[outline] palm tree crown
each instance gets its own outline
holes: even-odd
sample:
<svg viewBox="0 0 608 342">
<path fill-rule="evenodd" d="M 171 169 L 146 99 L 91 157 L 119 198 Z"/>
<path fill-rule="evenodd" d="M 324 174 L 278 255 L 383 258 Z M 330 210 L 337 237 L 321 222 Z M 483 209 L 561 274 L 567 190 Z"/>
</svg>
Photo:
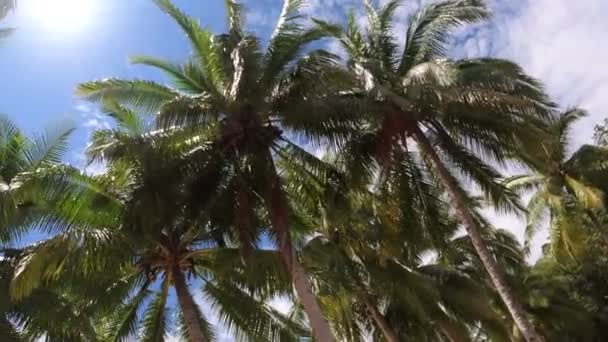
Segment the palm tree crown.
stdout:
<svg viewBox="0 0 608 342">
<path fill-rule="evenodd" d="M 528 244 L 542 224 L 548 211 L 551 215 L 551 246 L 555 255 L 562 258 L 566 256 L 575 257 L 580 256 L 584 251 L 584 244 L 581 215 L 594 215 L 591 211 L 603 208 L 605 203 L 606 175 L 602 161 L 608 152 L 604 147 L 585 145 L 568 157 L 569 134 L 573 124 L 586 114 L 583 110 L 574 109 L 563 112 L 549 127 L 550 133 L 540 144 L 528 147 L 523 160 L 533 173 L 514 176 L 507 179 L 505 184 L 516 192 L 523 193 L 530 190 L 534 191 L 528 203 L 528 221 L 526 234 Z"/>
<path fill-rule="evenodd" d="M 403 153 L 415 149 L 421 151 L 424 158 L 423 164 L 427 164 L 453 200 L 458 214 L 495 284 L 519 327 L 529 341 L 540 340 L 508 285 L 501 271 L 485 245 L 479 226 L 469 208 L 471 200 L 449 168 L 456 170 L 481 189 L 493 205 L 504 210 L 512 210 L 519 207 L 515 195 L 498 182 L 500 174 L 487 161 L 502 163 L 521 153 L 522 147 L 552 114 L 553 107 L 538 82 L 526 75 L 519 67 L 508 61 L 489 59 L 452 61 L 446 58 L 448 37 L 453 29 L 465 23 L 474 23 L 489 17 L 489 12 L 481 0 L 441 1 L 427 6 L 411 17 L 401 52 L 392 31 L 392 17 L 401 2 L 390 1 L 380 9 L 374 8 L 369 1 L 364 1 L 368 19 L 366 35 L 359 29 L 352 13 L 347 28 L 318 20 L 317 26 L 334 36 L 346 50 L 349 56 L 348 67 L 355 76 L 357 84 L 355 91 L 345 92 L 342 96 L 359 98 L 363 97 L 372 104 L 361 106 L 360 123 L 344 145 L 338 146 L 353 170 L 364 170 L 353 178 L 369 181 L 379 180 L 384 183 L 386 174 L 403 165 Z"/>
<path fill-rule="evenodd" d="M 117 121 L 117 128 L 97 131 L 88 152 L 91 158 L 105 161 L 109 171 L 99 176 L 73 175 L 65 174 L 56 180 L 64 182 L 63 197 L 55 201 L 53 216 L 45 222 L 60 229 L 60 233 L 23 259 L 12 286 L 14 295 L 19 298 L 26 296 L 42 281 L 49 282 L 55 274 L 65 272 L 96 279 L 100 284 L 91 295 L 103 296 L 124 302 L 118 309 L 106 314 L 100 327 L 100 334 L 113 341 L 123 341 L 136 334 L 144 341 L 162 341 L 168 331 L 169 321 L 166 311 L 170 288 L 176 292 L 180 315 L 179 322 L 186 341 L 212 341 L 215 333 L 195 301 L 189 281 L 198 279 L 206 296 L 221 315 L 224 323 L 238 336 L 255 340 L 295 340 L 307 334 L 306 330 L 291 322 L 265 303 L 274 296 L 289 293 L 289 280 L 280 270 L 280 259 L 274 251 L 257 251 L 248 255 L 248 265 L 243 264 L 239 250 L 230 246 L 230 231 L 216 232 L 222 226 L 213 221 L 206 210 L 196 210 L 209 204 L 198 191 L 216 192 L 216 187 L 201 188 L 202 184 L 197 183 L 201 159 L 189 158 L 199 150 L 199 144 L 184 142 L 185 133 L 178 131 L 161 133 L 129 110 L 111 103 L 106 108 Z M 60 249 L 63 253 L 53 253 L 51 248 Z"/>
<path fill-rule="evenodd" d="M 287 0 L 267 48 L 263 50 L 258 38 L 244 31 L 243 7 L 234 1 L 226 1 L 228 17 L 228 33 L 214 35 L 178 9 L 168 0 L 155 0 L 159 7 L 175 20 L 189 38 L 195 57 L 181 66 L 149 57 L 134 57 L 133 62 L 157 67 L 167 73 L 174 81 L 174 88 L 147 81 L 103 80 L 83 84 L 78 87 L 79 94 L 91 100 L 111 100 L 149 112 L 156 112 L 160 127 L 186 127 L 199 130 L 201 144 L 208 147 L 209 162 L 217 164 L 206 169 L 229 169 L 232 176 L 233 210 L 239 212 L 239 228 L 243 246 L 251 245 L 256 235 L 250 218 L 257 205 L 262 204 L 268 212 L 284 265 L 292 276 L 297 292 L 301 296 L 317 338 L 332 341 L 331 333 L 311 291 L 309 282 L 292 249 L 288 223 L 289 212 L 273 157 L 282 146 L 290 143 L 283 131 L 288 130 L 313 139 L 321 136 L 318 132 L 333 131 L 333 125 L 326 123 L 308 130 L 306 124 L 311 122 L 310 113 L 320 112 L 319 99 L 327 99 L 328 90 L 338 87 L 345 74 L 337 65 L 335 56 L 321 49 L 305 50 L 308 44 L 324 36 L 323 31 L 317 28 L 305 29 L 299 21 L 300 0 Z"/>
</svg>

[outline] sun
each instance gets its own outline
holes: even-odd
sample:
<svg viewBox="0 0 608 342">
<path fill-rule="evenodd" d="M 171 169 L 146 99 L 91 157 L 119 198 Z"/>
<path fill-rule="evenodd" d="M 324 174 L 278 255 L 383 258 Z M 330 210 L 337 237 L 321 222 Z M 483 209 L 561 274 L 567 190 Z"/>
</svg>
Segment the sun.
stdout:
<svg viewBox="0 0 608 342">
<path fill-rule="evenodd" d="M 28 7 L 22 10 L 27 12 L 34 23 L 40 26 L 46 31 L 53 33 L 74 33 L 83 31 L 88 26 L 96 19 L 96 13 L 98 8 L 99 0 L 31 0 L 22 2 Z"/>
</svg>

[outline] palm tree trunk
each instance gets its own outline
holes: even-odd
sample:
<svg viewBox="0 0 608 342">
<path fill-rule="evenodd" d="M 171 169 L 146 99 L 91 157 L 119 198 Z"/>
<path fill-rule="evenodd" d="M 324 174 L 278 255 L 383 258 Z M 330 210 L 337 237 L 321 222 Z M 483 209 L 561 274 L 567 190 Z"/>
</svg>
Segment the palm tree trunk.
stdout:
<svg viewBox="0 0 608 342">
<path fill-rule="evenodd" d="M 177 266 L 174 266 L 173 275 L 174 284 L 179 303 L 184 319 L 188 337 L 190 342 L 210 342 L 204 332 L 205 331 L 201 325 L 200 314 L 195 302 L 188 288 L 185 277 L 181 269 Z"/>
<path fill-rule="evenodd" d="M 273 162 L 269 159 L 271 167 L 267 192 L 264 196 L 272 225 L 278 237 L 279 243 L 278 249 L 285 267 L 290 276 L 298 296 L 302 303 L 313 331 L 313 335 L 316 341 L 323 342 L 331 342 L 335 341 L 329 323 L 325 318 L 321 309 L 318 301 L 312 289 L 312 285 L 308 277 L 304 268 L 296 256 L 291 243 L 288 224 L 288 210 L 286 197 L 281 187 L 280 181 Z"/>
<path fill-rule="evenodd" d="M 387 321 L 385 317 L 377 308 L 372 302 L 366 299 L 365 304 L 368 311 L 371 317 L 381 330 L 385 338 L 389 342 L 399 342 L 400 340 L 397 334 Z"/>
<path fill-rule="evenodd" d="M 536 331 L 529 319 L 522 305 L 516 297 L 513 291 L 507 282 L 505 276 L 489 250 L 481 234 L 480 229 L 468 208 L 466 202 L 464 195 L 452 176 L 441 160 L 426 136 L 419 128 L 412 134 L 420 149 L 431 161 L 436 170 L 441 181 L 447 190 L 453 202 L 458 217 L 464 225 L 473 245 L 493 284 L 506 306 L 519 330 L 528 342 L 542 342 L 544 340 Z"/>
</svg>

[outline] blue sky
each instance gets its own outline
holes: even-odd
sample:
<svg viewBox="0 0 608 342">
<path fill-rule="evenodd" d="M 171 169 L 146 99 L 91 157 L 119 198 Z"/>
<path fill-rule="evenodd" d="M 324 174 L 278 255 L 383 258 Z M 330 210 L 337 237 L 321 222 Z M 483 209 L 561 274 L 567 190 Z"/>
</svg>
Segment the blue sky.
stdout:
<svg viewBox="0 0 608 342">
<path fill-rule="evenodd" d="M 185 37 L 176 25 L 149 0 L 20 0 L 18 10 L 3 22 L 3 26 L 13 26 L 19 29 L 0 46 L 0 92 L 2 96 L 0 103 L 0 113 L 6 114 L 28 133 L 39 132 L 45 128 L 63 124 L 76 126 L 77 130 L 72 139 L 70 150 L 64 159 L 77 166 L 85 161 L 82 155 L 89 134 L 95 129 L 108 124 L 95 107 L 76 98 L 74 94 L 75 86 L 79 83 L 106 77 L 135 78 L 165 81 L 160 72 L 143 67 L 129 65 L 128 56 L 144 54 L 179 61 L 189 57 L 190 50 Z M 202 24 L 217 32 L 225 29 L 224 4 L 222 0 L 205 1 L 175 0 L 175 4 L 189 14 L 198 17 Z M 277 0 L 251 1 L 248 6 L 251 10 L 250 28 L 264 35 L 269 35 L 272 29 L 271 24 L 279 14 L 281 2 Z M 41 7 L 46 9 L 46 2 L 69 2 L 84 1 L 89 7 L 70 13 L 63 13 L 56 18 L 42 18 Z M 202 295 L 197 293 L 197 300 L 213 323 L 219 320 L 204 302 Z M 38 240 L 44 236 L 35 232 L 23 240 L 21 245 Z M 229 334 L 219 328 L 220 341 L 231 341 Z M 290 304 L 279 300 L 275 305 L 286 310 Z M 66 24 L 63 20 L 74 21 Z"/>
<path fill-rule="evenodd" d="M 67 30 L 61 20 L 78 21 L 69 13 L 58 16 L 55 23 L 50 23 L 51 18 L 41 20 L 36 8 L 48 0 L 21 0 L 16 13 L 7 21 L 7 25 L 19 27 L 17 32 L 2 45 L 0 92 L 3 96 L 0 102 L 0 112 L 8 115 L 27 131 L 41 130 L 45 125 L 67 121 L 80 127 L 73 141 L 74 151 L 66 157 L 70 162 L 77 162 L 79 153 L 86 138 L 87 130 L 101 123 L 92 107 L 77 100 L 74 94 L 76 84 L 90 80 L 109 77 L 137 78 L 161 80 L 159 73 L 146 68 L 128 65 L 128 55 L 147 54 L 180 61 L 188 56 L 189 49 L 182 34 L 175 25 L 148 0 L 79 0 L 86 2 L 94 9 L 94 13 L 84 13 L 87 23 L 75 23 L 76 28 Z M 175 2 L 214 30 L 223 30 L 223 1 L 190 1 L 186 0 Z"/>
<path fill-rule="evenodd" d="M 47 125 L 68 121 L 79 127 L 66 160 L 74 164 L 83 163 L 82 153 L 88 134 L 95 128 L 104 126 L 104 120 L 94 107 L 75 98 L 74 89 L 78 83 L 105 77 L 139 78 L 163 81 L 158 72 L 139 66 L 129 66 L 128 55 L 146 54 L 181 61 L 189 55 L 188 45 L 178 28 L 148 0 L 19 0 L 18 10 L 5 21 L 5 25 L 18 26 L 18 31 L 0 45 L 0 95 L 0 112 L 8 115 L 28 132 L 39 131 Z M 605 43 L 608 32 L 608 0 L 486 0 L 495 11 L 495 18 L 489 23 L 461 32 L 455 40 L 452 50 L 454 57 L 470 57 L 491 56 L 511 59 L 521 64 L 529 73 L 545 82 L 550 93 L 563 106 L 580 106 L 589 111 L 590 116 L 579 123 L 572 137 L 576 146 L 591 141 L 592 127 L 608 115 L 608 47 Z M 174 0 L 177 5 L 215 31 L 224 30 L 223 0 Z M 269 35 L 282 3 L 278 0 L 244 0 L 250 10 L 248 26 L 265 37 Z M 360 0 L 309 0 L 305 11 L 307 15 L 340 21 L 347 9 L 353 7 L 359 8 Z M 409 14 L 428 0 L 405 0 L 394 29 L 397 36 L 402 36 Z M 492 215 L 496 224 L 510 229 L 521 237 L 524 225 L 520 219 Z M 49 3 L 78 3 L 78 11 L 62 11 L 52 16 L 57 9 L 48 7 Z M 338 50 L 334 44 L 328 48 Z"/>
<path fill-rule="evenodd" d="M 102 124 L 93 107 L 77 101 L 73 91 L 76 84 L 93 79 L 109 77 L 139 78 L 161 80 L 159 73 L 140 66 L 129 66 L 128 55 L 147 54 L 179 61 L 188 56 L 189 49 L 182 34 L 176 26 L 148 0 L 20 0 L 18 11 L 8 19 L 7 25 L 18 27 L 18 32 L 1 45 L 0 113 L 8 114 L 26 131 L 40 130 L 47 124 L 70 120 L 81 127 L 74 140 L 74 151 L 67 158 L 74 162 L 85 141 L 87 128 Z M 585 142 L 594 123 L 602 118 L 607 102 L 602 95 L 608 91 L 608 68 L 604 63 L 608 58 L 608 48 L 603 46 L 608 28 L 608 1 L 598 0 L 569 1 L 565 0 L 488 0 L 497 13 L 491 23 L 479 26 L 460 35 L 454 42 L 454 56 L 496 56 L 510 58 L 520 63 L 533 75 L 545 81 L 549 90 L 564 106 L 579 104 L 590 111 L 591 118 L 583 122 L 575 137 L 578 143 Z M 224 26 L 223 0 L 176 0 L 175 3 L 215 31 L 222 31 Z M 280 10 L 281 0 L 244 0 L 250 11 L 248 20 L 249 26 L 267 37 Z M 352 7 L 359 8 L 360 0 L 309 0 L 305 12 L 310 15 L 339 21 L 347 9 Z M 41 19 L 44 3 L 63 3 L 83 2 L 88 4 L 84 15 L 66 12 L 54 18 Z M 396 35 L 401 36 L 409 14 L 427 0 L 406 0 L 398 16 L 399 21 L 395 27 Z M 77 27 L 66 31 L 64 22 L 79 21 L 78 17 L 84 17 L 87 23 L 71 25 Z"/>
</svg>

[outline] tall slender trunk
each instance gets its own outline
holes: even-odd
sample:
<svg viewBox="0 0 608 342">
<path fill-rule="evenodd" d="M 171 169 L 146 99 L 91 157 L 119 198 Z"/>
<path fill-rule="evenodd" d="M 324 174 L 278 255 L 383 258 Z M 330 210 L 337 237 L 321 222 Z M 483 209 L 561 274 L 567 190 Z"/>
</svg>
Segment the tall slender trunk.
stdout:
<svg viewBox="0 0 608 342">
<path fill-rule="evenodd" d="M 313 335 L 316 341 L 323 342 L 331 342 L 335 341 L 329 324 L 324 316 L 318 301 L 313 291 L 311 283 L 304 268 L 296 256 L 291 242 L 288 221 L 288 212 L 287 199 L 281 187 L 280 181 L 273 162 L 270 156 L 268 156 L 271 167 L 268 184 L 267 192 L 264 197 L 265 202 L 270 215 L 271 224 L 278 237 L 279 247 L 279 252 L 285 267 L 290 276 L 298 296 L 302 303 L 313 331 Z"/>
<path fill-rule="evenodd" d="M 206 335 L 200 319 L 200 312 L 190 292 L 184 275 L 181 269 L 177 266 L 175 266 L 172 272 L 173 280 L 181 311 L 183 316 L 188 337 L 190 342 L 209 342 L 210 340 Z"/>
<path fill-rule="evenodd" d="M 365 304 L 368 311 L 371 317 L 381 330 L 385 338 L 389 342 L 399 342 L 400 340 L 397 334 L 387 321 L 385 317 L 370 300 L 366 299 Z"/>
<path fill-rule="evenodd" d="M 473 245 L 493 284 L 506 306 L 519 330 L 528 342 L 542 342 L 544 340 L 536 331 L 529 319 L 522 305 L 516 297 L 515 294 L 507 282 L 504 274 L 489 250 L 481 234 L 480 229 L 467 206 L 465 197 L 461 190 L 450 173 L 441 160 L 426 136 L 421 130 L 417 129 L 414 133 L 413 136 L 421 150 L 431 161 L 438 173 L 440 180 L 446 188 L 453 202 L 458 217 L 464 225 Z"/>
</svg>

